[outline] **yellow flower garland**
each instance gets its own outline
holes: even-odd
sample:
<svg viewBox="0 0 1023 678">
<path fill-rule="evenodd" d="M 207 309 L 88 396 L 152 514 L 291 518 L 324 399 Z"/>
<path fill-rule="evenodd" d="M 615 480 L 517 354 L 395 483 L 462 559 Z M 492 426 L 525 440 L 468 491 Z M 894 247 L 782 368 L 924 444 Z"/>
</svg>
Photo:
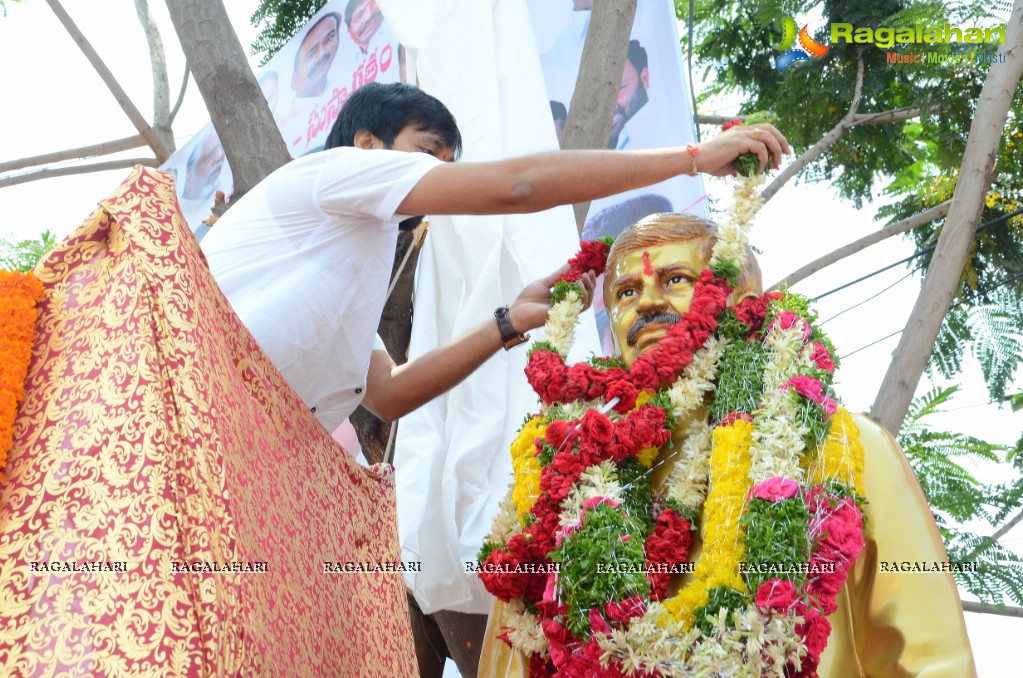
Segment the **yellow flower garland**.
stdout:
<svg viewBox="0 0 1023 678">
<path fill-rule="evenodd" d="M 805 457 L 809 463 L 808 479 L 811 484 L 822 484 L 829 480 L 834 480 L 853 487 L 858 495 L 865 496 L 863 484 L 864 458 L 864 449 L 859 437 L 859 430 L 848 410 L 840 407 L 832 417 L 832 422 L 830 431 L 815 457 Z"/>
<path fill-rule="evenodd" d="M 740 521 L 745 500 L 751 486 L 749 476 L 751 461 L 749 451 L 753 430 L 751 423 L 738 419 L 732 425 L 715 428 L 711 464 L 710 487 L 704 506 L 704 526 L 703 551 L 695 566 L 692 580 L 674 597 L 664 602 L 664 606 L 674 622 L 682 624 L 686 630 L 692 627 L 694 611 L 708 602 L 710 590 L 723 585 L 744 593 L 747 589 L 738 568 L 746 549 L 741 539 L 743 533 Z"/>
<path fill-rule="evenodd" d="M 38 316 L 36 305 L 43 295 L 43 286 L 33 274 L 0 271 L 0 472 L 4 470 L 7 454 L 13 444 L 13 428 L 17 413 L 18 405 L 24 397 L 24 382 L 28 371 L 35 334 L 35 323 Z"/>
<path fill-rule="evenodd" d="M 540 492 L 541 467 L 535 455 L 535 439 L 545 436 L 548 420 L 541 416 L 535 416 L 522 429 L 510 447 L 513 468 L 514 486 L 512 498 L 516 508 L 516 514 L 520 525 L 525 525 L 525 517 L 532 508 Z"/>
</svg>

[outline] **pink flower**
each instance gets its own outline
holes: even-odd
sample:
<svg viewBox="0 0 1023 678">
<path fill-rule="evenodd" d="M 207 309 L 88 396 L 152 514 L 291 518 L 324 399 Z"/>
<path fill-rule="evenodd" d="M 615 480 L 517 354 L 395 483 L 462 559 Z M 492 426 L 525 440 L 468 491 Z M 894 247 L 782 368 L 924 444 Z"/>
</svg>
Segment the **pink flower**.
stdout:
<svg viewBox="0 0 1023 678">
<path fill-rule="evenodd" d="M 792 388 L 799 394 L 817 403 L 822 403 L 824 398 L 823 391 L 823 386 L 821 382 L 815 378 L 804 375 L 797 375 L 790 378 L 781 388 Z"/>
<path fill-rule="evenodd" d="M 813 342 L 810 358 L 819 368 L 833 374 L 835 368 L 835 364 L 830 355 L 826 347 L 821 342 Z"/>
<path fill-rule="evenodd" d="M 751 489 L 751 495 L 756 498 L 764 499 L 772 502 L 779 501 L 795 496 L 799 490 L 799 486 L 797 482 L 791 479 L 779 477 L 772 477 L 758 484 Z"/>
<path fill-rule="evenodd" d="M 797 599 L 795 587 L 791 581 L 775 579 L 771 579 L 763 583 L 758 587 L 755 599 L 757 606 L 763 609 L 771 608 L 780 611 L 785 611 L 795 603 Z"/>
<path fill-rule="evenodd" d="M 780 311 L 774 318 L 769 329 L 776 327 L 780 327 L 782 329 L 801 328 L 803 335 L 802 341 L 805 343 L 810 338 L 812 331 L 808 322 L 803 318 L 791 311 Z"/>
<path fill-rule="evenodd" d="M 597 608 L 590 608 L 589 615 L 591 633 L 597 633 L 610 634 L 611 630 L 605 619 Z"/>
<path fill-rule="evenodd" d="M 602 504 L 608 504 L 609 506 L 617 508 L 620 505 L 616 501 L 608 497 L 602 496 L 597 496 L 586 499 L 583 503 L 584 510 L 594 508 Z"/>
<path fill-rule="evenodd" d="M 828 396 L 824 396 L 820 402 L 820 405 L 823 411 L 829 416 L 834 414 L 837 410 L 837 404 L 835 400 Z"/>
</svg>

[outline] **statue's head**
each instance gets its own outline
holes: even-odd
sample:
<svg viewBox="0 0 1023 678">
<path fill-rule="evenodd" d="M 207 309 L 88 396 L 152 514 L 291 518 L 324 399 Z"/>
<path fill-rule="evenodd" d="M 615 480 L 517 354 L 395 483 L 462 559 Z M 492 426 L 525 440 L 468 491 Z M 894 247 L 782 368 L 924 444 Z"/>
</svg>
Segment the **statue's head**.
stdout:
<svg viewBox="0 0 1023 678">
<path fill-rule="evenodd" d="M 616 347 L 628 367 L 640 355 L 653 348 L 665 335 L 669 326 L 679 321 L 680 317 L 689 310 L 695 285 L 710 259 L 717 232 L 716 225 L 711 221 L 685 214 L 663 213 L 651 215 L 629 227 L 616 239 L 609 253 L 603 287 L 604 302 L 608 312 Z M 735 289 L 729 299 L 730 304 L 762 293 L 761 271 L 752 251 L 747 251 L 746 263 L 741 272 Z"/>
</svg>

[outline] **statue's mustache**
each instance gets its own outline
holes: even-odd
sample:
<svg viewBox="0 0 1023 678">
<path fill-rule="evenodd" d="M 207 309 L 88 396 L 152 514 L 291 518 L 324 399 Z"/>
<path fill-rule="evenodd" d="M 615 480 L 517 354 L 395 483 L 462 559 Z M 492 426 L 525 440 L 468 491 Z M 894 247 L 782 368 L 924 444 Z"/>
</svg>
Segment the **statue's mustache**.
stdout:
<svg viewBox="0 0 1023 678">
<path fill-rule="evenodd" d="M 659 313 L 640 317 L 636 321 L 627 333 L 626 341 L 628 346 L 634 346 L 636 341 L 636 335 L 641 329 L 647 325 L 656 323 L 675 324 L 681 321 L 681 316 L 675 312 L 669 311 Z"/>
</svg>

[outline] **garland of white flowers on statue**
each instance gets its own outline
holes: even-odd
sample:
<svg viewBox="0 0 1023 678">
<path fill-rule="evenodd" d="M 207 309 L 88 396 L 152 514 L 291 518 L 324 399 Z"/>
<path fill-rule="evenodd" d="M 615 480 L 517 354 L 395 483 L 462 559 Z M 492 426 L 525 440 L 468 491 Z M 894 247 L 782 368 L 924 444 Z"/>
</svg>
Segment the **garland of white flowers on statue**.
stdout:
<svg viewBox="0 0 1023 678">
<path fill-rule="evenodd" d="M 817 328 L 806 300 L 791 293 L 768 293 L 727 307 L 727 298 L 745 261 L 750 224 L 760 205 L 761 174 L 740 171 L 730 218 L 720 229 L 709 265 L 695 285 L 692 305 L 657 347 L 638 358 L 628 371 L 618 359 L 598 358 L 569 367 L 564 364 L 582 307 L 578 278 L 586 270 L 604 271 L 609 241 L 584 242 L 567 275 L 555 285 L 545 340 L 533 346 L 525 374 L 543 403 L 540 414 L 528 418 L 511 448 L 514 481 L 479 555 L 479 574 L 487 590 L 509 605 L 501 638 L 528 657 L 530 676 L 813 676 L 830 632 L 827 617 L 863 544 L 863 450 L 850 414 L 837 406 L 831 391 L 833 345 Z M 650 472 L 672 432 L 706 406 L 709 419 L 688 422 L 678 459 L 662 487 L 654 489 Z M 702 549 L 688 582 L 670 596 L 670 578 L 687 567 L 692 536 L 702 511 Z"/>
</svg>

